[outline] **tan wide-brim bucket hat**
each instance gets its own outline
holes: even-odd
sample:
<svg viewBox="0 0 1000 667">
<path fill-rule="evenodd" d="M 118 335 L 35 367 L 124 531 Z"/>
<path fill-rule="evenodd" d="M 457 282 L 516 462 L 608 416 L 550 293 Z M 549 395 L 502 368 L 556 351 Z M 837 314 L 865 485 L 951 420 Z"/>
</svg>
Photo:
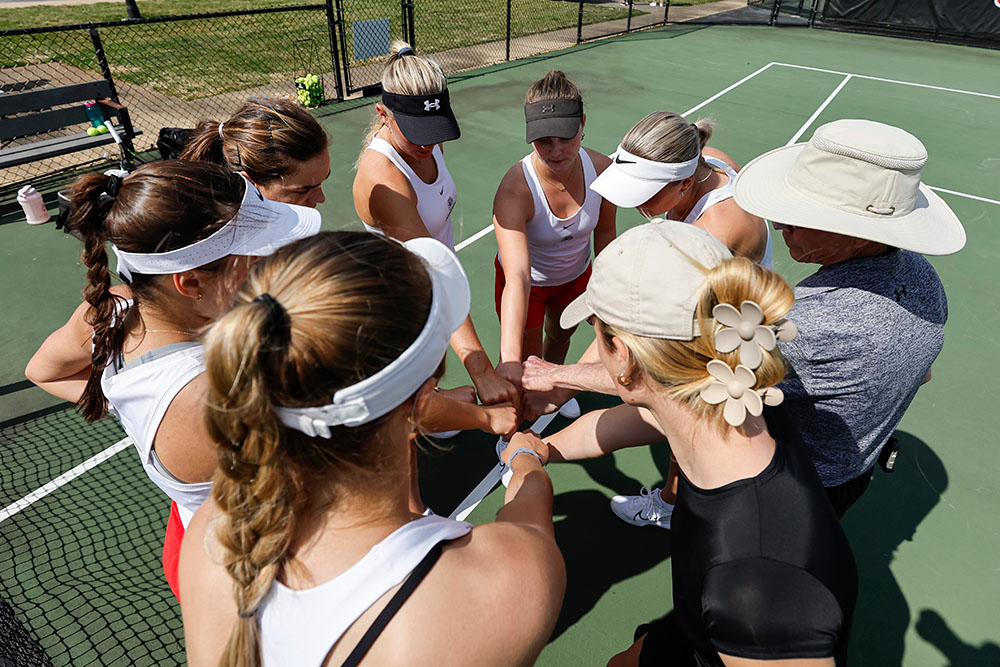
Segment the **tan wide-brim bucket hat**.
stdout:
<svg viewBox="0 0 1000 667">
<path fill-rule="evenodd" d="M 776 149 L 755 158 L 740 171 L 734 185 L 734 197 L 737 204 L 750 213 L 781 224 L 842 234 L 928 255 L 945 255 L 957 252 L 966 244 L 966 234 L 959 219 L 941 198 L 920 181 L 922 170 L 927 160 L 927 151 L 919 139 L 899 128 L 868 120 L 843 119 L 818 127 L 809 142 Z"/>
</svg>

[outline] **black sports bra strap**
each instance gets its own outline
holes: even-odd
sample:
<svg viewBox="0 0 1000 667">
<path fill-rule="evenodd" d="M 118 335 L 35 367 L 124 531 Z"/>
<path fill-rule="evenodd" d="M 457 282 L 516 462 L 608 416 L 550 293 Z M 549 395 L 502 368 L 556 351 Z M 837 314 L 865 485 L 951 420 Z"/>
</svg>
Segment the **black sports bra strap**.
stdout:
<svg viewBox="0 0 1000 667">
<path fill-rule="evenodd" d="M 428 573 L 441 555 L 443 544 L 439 542 L 433 547 L 413 570 L 400 588 L 368 629 L 355 648 L 343 663 L 343 667 L 356 667 L 365 656 L 386 626 Z"/>
</svg>

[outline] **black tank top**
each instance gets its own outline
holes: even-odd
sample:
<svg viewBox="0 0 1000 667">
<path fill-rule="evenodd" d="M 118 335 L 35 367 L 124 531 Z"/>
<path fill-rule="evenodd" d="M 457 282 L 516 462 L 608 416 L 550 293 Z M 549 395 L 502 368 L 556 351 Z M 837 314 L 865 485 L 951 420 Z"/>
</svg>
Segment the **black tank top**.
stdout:
<svg viewBox="0 0 1000 667">
<path fill-rule="evenodd" d="M 710 490 L 698 489 L 681 475 L 672 525 L 674 551 L 672 561 L 675 618 L 694 648 L 696 665 L 723 666 L 719 653 L 751 659 L 835 658 L 838 665 L 845 664 L 849 631 L 857 593 L 857 572 L 849 544 L 796 430 L 790 427 L 780 411 L 767 411 L 768 428 L 776 441 L 774 458 L 759 475 Z"/>
</svg>

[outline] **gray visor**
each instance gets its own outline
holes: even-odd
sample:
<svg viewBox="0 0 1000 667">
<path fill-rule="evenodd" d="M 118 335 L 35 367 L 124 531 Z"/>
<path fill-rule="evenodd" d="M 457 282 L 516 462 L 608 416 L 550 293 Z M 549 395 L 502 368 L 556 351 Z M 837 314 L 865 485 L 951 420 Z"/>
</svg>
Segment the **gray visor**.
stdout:
<svg viewBox="0 0 1000 667">
<path fill-rule="evenodd" d="M 535 102 L 524 106 L 526 125 L 526 141 L 529 143 L 545 137 L 555 137 L 565 139 L 570 139 L 576 136 L 582 120 L 583 112 L 582 102 L 578 100 L 559 99 Z"/>
</svg>

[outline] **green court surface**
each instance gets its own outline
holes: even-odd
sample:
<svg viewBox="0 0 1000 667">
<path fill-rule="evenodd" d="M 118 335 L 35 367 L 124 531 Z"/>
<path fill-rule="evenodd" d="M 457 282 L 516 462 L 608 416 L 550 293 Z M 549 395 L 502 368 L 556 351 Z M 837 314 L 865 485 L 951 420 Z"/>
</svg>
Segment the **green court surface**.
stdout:
<svg viewBox="0 0 1000 667">
<path fill-rule="evenodd" d="M 997 300 L 1000 210 L 1000 52 L 805 29 L 679 26 L 601 42 L 453 77 L 451 91 L 464 136 L 446 147 L 447 162 L 460 191 L 453 217 L 462 260 L 473 283 L 473 316 L 487 351 L 496 356 L 499 328 L 493 308 L 493 234 L 488 230 L 493 193 L 504 171 L 526 153 L 521 102 L 529 84 L 550 69 L 561 69 L 582 87 L 587 115 L 585 146 L 611 153 L 626 130 L 651 110 L 695 111 L 688 118 L 711 116 L 719 124 L 711 143 L 743 163 L 839 117 L 867 118 L 901 126 L 924 140 L 931 158 L 923 176 L 962 217 L 969 243 L 958 255 L 931 259 L 948 291 L 950 310 L 944 350 L 897 432 L 903 447 L 895 474 L 877 474 L 870 490 L 844 520 L 862 577 L 852 636 L 852 665 L 1000 665 L 1000 633 L 996 619 L 1000 594 L 1000 459 L 995 446 L 1000 420 L 993 375 L 1000 372 Z M 11 215 L 1 219 L 5 362 L 0 367 L 0 507 L 0 593 L 56 664 L 180 664 L 183 660 L 178 611 L 159 572 L 158 549 L 168 504 L 144 478 L 131 450 L 116 453 L 15 515 L 11 504 L 117 442 L 122 432 L 110 421 L 89 427 L 65 410 L 46 414 L 57 402 L 22 384 L 24 364 L 47 333 L 61 324 L 79 301 L 83 277 L 77 241 L 46 226 L 31 228 Z M 609 496 L 661 482 L 669 452 L 662 446 L 618 453 L 586 464 L 552 465 L 557 535 L 569 572 L 567 597 L 555 635 L 540 657 L 538 665 L 599 665 L 630 644 L 634 627 L 671 609 L 670 533 L 619 522 L 608 509 Z M 423 458 L 421 481 L 427 503 L 439 513 L 448 514 L 496 463 L 492 436 L 465 434 Z M 353 168 L 372 106 L 349 103 L 318 112 L 332 137 L 333 173 L 325 187 L 324 228 L 360 230 L 351 199 Z M 794 263 L 775 237 L 776 268 L 793 284 L 816 268 Z M 496 490 L 470 515 L 473 522 L 490 521 L 503 499 Z M 445 387 L 468 382 L 461 365 L 451 356 Z M 634 211 L 619 212 L 619 231 L 643 221 Z M 593 333 L 580 329 L 570 358 L 584 349 Z M 584 409 L 613 404 L 607 397 L 584 396 Z"/>
</svg>

